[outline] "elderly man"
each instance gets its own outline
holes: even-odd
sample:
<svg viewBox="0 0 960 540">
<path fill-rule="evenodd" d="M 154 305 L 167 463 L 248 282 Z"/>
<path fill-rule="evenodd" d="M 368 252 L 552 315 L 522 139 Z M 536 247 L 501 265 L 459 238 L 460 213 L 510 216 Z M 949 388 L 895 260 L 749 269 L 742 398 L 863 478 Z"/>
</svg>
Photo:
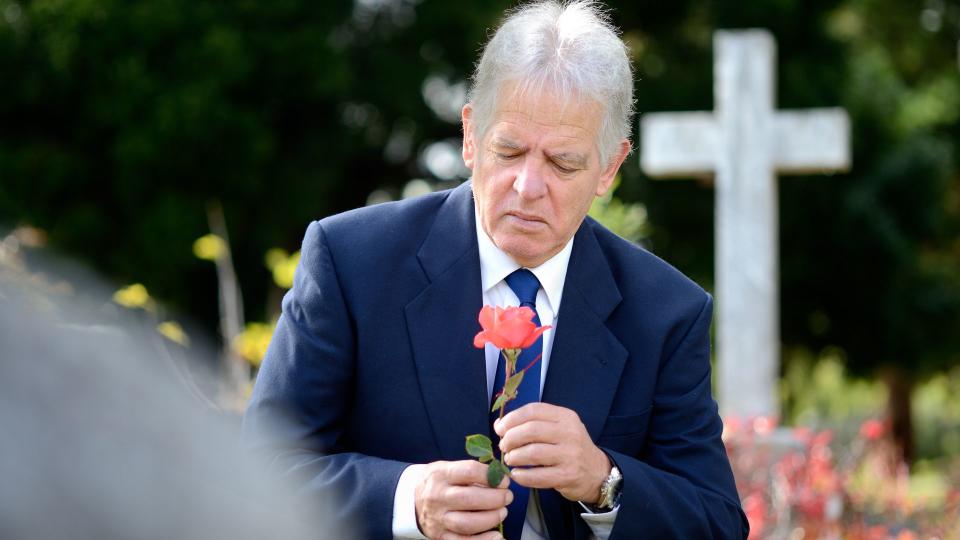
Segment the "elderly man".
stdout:
<svg viewBox="0 0 960 540">
<path fill-rule="evenodd" d="M 354 522 L 368 538 L 499 539 L 497 525 L 505 518 L 505 536 L 511 540 L 586 538 L 743 538 L 748 532 L 720 435 L 722 428 L 710 390 L 709 331 L 712 309 L 709 295 L 667 264 L 585 217 L 594 197 L 606 194 L 631 147 L 632 77 L 625 47 L 604 15 L 590 2 L 563 3 L 534 2 L 511 13 L 486 47 L 475 73 L 468 104 L 463 108 L 463 157 L 473 180 L 451 191 L 352 211 L 310 224 L 303 245 L 301 261 L 245 418 L 246 436 L 285 473 L 302 478 L 306 492 L 335 494 L 342 519 Z M 482 305 L 531 306 L 542 323 L 553 327 L 532 347 L 542 358 L 527 374 L 509 414 L 491 424 L 490 400 L 504 378 L 498 350 L 471 347 Z M 496 488 L 486 485 L 486 466 L 467 457 L 463 437 L 473 433 L 493 434 L 513 475 Z"/>
</svg>

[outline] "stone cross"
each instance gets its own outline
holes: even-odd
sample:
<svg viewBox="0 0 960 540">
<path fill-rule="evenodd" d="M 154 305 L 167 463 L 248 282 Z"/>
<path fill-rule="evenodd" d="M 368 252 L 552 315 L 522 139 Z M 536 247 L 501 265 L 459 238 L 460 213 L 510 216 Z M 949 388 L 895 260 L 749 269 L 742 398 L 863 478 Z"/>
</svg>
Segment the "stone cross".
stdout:
<svg viewBox="0 0 960 540">
<path fill-rule="evenodd" d="M 778 267 L 778 203 L 776 173 L 808 173 L 847 170 L 850 165 L 850 121 L 844 110 L 836 108 L 787 111 L 775 111 L 775 42 L 771 34 L 764 30 L 718 31 L 714 38 L 715 112 L 653 113 L 641 116 L 641 167 L 650 177 L 688 177 L 715 174 L 715 215 L 718 384 L 718 398 L 723 416 L 779 416 L 778 383 L 780 353 Z"/>
</svg>

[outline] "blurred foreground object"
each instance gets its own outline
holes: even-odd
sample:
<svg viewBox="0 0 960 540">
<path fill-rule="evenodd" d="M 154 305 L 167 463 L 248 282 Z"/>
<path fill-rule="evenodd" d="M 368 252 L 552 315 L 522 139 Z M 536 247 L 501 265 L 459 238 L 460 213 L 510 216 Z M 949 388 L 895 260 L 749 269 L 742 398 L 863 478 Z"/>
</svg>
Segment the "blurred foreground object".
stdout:
<svg viewBox="0 0 960 540">
<path fill-rule="evenodd" d="M 151 326 L 135 327 L 136 311 L 111 312 L 110 302 L 99 305 L 78 300 L 74 294 L 57 293 L 35 286 L 37 276 L 9 260 L 0 261 L 0 434 L 0 539 L 63 538 L 79 539 L 300 538 L 350 538 L 343 531 L 331 530 L 323 501 L 311 500 L 309 510 L 295 504 L 289 489 L 262 473 L 262 466 L 237 450 L 237 418 L 221 414 L 184 382 L 165 356 L 166 341 Z M 109 299 L 109 294 L 95 284 L 73 284 L 84 295 Z"/>
</svg>

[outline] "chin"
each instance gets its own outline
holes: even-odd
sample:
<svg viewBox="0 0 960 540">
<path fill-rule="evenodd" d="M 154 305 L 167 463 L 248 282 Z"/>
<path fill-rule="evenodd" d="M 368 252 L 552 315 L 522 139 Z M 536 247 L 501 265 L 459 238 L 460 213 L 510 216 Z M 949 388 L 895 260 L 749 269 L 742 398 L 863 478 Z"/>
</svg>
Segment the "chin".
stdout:
<svg viewBox="0 0 960 540">
<path fill-rule="evenodd" d="M 509 255 L 517 262 L 526 267 L 534 267 L 539 265 L 544 257 L 542 250 L 532 246 L 529 240 L 518 242 L 512 242 L 508 240 L 498 247 L 503 251 Z"/>
</svg>

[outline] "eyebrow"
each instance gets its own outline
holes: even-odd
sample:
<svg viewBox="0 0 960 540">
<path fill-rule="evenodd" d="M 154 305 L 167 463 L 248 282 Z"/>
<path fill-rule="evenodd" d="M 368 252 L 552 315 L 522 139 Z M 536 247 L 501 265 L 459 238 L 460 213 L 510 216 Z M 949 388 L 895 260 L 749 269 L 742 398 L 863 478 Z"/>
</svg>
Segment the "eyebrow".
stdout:
<svg viewBox="0 0 960 540">
<path fill-rule="evenodd" d="M 524 149 L 520 144 L 508 139 L 506 139 L 499 137 L 497 137 L 492 140 L 492 144 L 495 146 L 511 150 L 515 150 L 519 151 Z"/>
</svg>

